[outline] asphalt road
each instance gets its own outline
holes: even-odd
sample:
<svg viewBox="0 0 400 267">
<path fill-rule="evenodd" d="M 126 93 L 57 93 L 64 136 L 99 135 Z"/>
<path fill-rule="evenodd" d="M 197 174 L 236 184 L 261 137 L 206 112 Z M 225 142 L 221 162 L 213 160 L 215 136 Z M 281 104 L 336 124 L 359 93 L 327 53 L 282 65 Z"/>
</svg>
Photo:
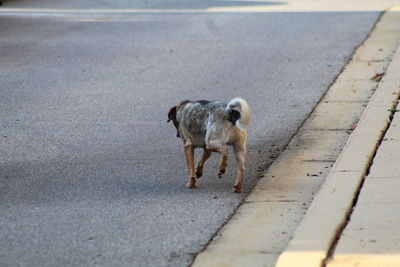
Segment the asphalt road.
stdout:
<svg viewBox="0 0 400 267">
<path fill-rule="evenodd" d="M 257 172 L 267 167 L 285 146 L 347 61 L 355 48 L 362 42 L 379 16 L 379 12 L 280 12 L 240 13 L 176 12 L 108 14 L 78 12 L 8 13 L 0 11 L 0 266 L 187 266 L 230 216 L 255 183 Z M 188 178 L 181 141 L 176 138 L 173 126 L 166 123 L 168 109 L 183 99 L 203 99 L 227 101 L 236 96 L 241 96 L 249 102 L 252 110 L 245 194 L 231 193 L 235 177 L 234 162 L 230 161 L 228 174 L 221 181 L 217 177 L 218 156 L 211 158 L 197 190 L 184 188 Z M 172 8 L 208 8 L 225 2 L 193 1 L 185 6 L 179 2 L 171 2 Z M 36 1 L 5 1 L 2 7 L 39 7 Z M 78 1 L 60 1 L 52 7 L 49 1 L 41 1 L 50 8 L 75 8 Z M 166 9 L 166 3 L 138 2 L 134 8 Z M 103 2 L 99 8 L 124 8 L 124 1 Z M 269 5 L 269 2 L 245 2 L 246 5 Z M 96 7 L 89 0 L 84 7 Z M 228 2 L 231 7 L 240 2 Z"/>
</svg>

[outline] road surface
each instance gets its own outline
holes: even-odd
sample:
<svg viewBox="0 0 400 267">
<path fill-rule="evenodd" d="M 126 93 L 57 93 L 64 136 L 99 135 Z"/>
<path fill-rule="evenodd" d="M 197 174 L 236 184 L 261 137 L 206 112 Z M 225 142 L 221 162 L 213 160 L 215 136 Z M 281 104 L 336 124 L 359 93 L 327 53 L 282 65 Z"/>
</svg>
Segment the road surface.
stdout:
<svg viewBox="0 0 400 267">
<path fill-rule="evenodd" d="M 257 173 L 263 171 L 282 150 L 348 60 L 354 50 L 366 37 L 379 15 L 378 11 L 269 12 L 267 9 L 290 4 L 279 1 L 172 1 L 168 3 L 160 1 L 102 1 L 98 4 L 94 1 L 57 1 L 21 1 L 4 1 L 0 12 L 0 260 L 4 266 L 187 266 L 229 218 L 257 180 Z M 168 109 L 183 99 L 202 99 L 228 101 L 235 96 L 241 96 L 249 102 L 253 114 L 249 134 L 249 154 L 244 194 L 231 193 L 235 177 L 235 162 L 229 160 L 229 171 L 223 179 L 217 179 L 218 156 L 212 156 L 196 191 L 185 187 L 188 178 L 181 141 L 176 138 L 173 126 L 166 123 Z"/>
</svg>

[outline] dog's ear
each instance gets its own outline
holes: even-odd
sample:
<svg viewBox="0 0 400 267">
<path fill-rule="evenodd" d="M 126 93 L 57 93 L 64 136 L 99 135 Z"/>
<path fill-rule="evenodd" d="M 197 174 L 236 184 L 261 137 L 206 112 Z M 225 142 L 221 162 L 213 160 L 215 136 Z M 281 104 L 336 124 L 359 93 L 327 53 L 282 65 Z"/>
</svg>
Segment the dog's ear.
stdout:
<svg viewBox="0 0 400 267">
<path fill-rule="evenodd" d="M 175 106 L 171 108 L 168 113 L 168 121 L 166 122 L 170 122 L 172 120 L 176 120 L 177 106 Z"/>
<path fill-rule="evenodd" d="M 175 107 L 172 107 L 168 113 L 168 118 L 167 122 L 168 122 L 172 121 L 177 131 L 176 137 L 180 138 L 179 127 L 179 122 L 178 122 L 176 117 L 177 113 L 177 106 L 173 106 Z"/>
</svg>

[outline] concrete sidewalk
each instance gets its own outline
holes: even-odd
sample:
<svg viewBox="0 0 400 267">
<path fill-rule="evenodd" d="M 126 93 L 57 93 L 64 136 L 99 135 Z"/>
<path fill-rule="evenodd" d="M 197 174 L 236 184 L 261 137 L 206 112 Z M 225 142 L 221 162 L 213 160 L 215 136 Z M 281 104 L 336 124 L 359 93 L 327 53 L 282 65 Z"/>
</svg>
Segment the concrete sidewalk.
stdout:
<svg viewBox="0 0 400 267">
<path fill-rule="evenodd" d="M 326 266 L 400 266 L 400 200 L 399 196 L 400 188 L 400 113 L 395 113 L 390 125 L 380 145 L 374 158 L 368 174 L 365 178 L 357 196 L 356 201 L 348 222 L 342 232 L 333 252 L 331 259 Z M 397 64 L 397 79 L 400 72 L 400 64 Z M 399 79 L 396 80 L 397 88 L 399 88 Z"/>
<path fill-rule="evenodd" d="M 399 196 L 400 188 L 400 115 L 397 108 L 398 102 L 388 109 L 395 115 L 385 114 L 383 118 L 387 118 L 390 123 L 386 132 L 384 127 L 381 128 L 385 133 L 379 145 L 366 176 L 361 182 L 361 186 L 355 195 L 353 208 L 349 214 L 349 218 L 340 234 L 339 238 L 333 248 L 326 266 L 400 266 L 400 200 Z M 378 89 L 377 95 L 372 101 L 370 107 L 375 106 L 383 114 L 392 101 L 398 100 L 400 89 L 400 49 L 397 49 L 396 55 Z M 364 117 L 364 120 L 375 118 L 376 112 L 369 112 L 369 117 Z"/>
<path fill-rule="evenodd" d="M 400 186 L 400 115 L 397 108 L 400 91 L 400 48 L 397 48 L 386 72 L 373 78 L 378 79 L 379 84 L 362 117 L 336 162 L 302 222 L 296 230 L 294 237 L 279 258 L 276 266 L 342 266 L 400 266 L 400 200 L 399 196 Z M 376 27 L 392 35 L 400 33 L 400 8 L 393 8 L 385 14 Z"/>
</svg>

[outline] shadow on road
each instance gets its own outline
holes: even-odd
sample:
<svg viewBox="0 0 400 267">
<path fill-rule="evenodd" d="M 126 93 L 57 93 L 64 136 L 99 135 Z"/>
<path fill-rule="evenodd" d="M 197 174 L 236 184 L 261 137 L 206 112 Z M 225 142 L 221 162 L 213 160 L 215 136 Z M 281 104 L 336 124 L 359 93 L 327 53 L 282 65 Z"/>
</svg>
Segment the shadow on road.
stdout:
<svg viewBox="0 0 400 267">
<path fill-rule="evenodd" d="M 115 9 L 136 10 L 145 12 L 147 10 L 153 10 L 155 9 L 160 11 L 165 10 L 165 11 L 172 10 L 201 10 L 217 8 L 229 8 L 252 7 L 256 7 L 260 8 L 270 6 L 283 5 L 287 4 L 284 2 L 257 0 L 219 0 L 197 1 L 158 1 L 122 1 L 124 0 L 116 1 L 84 1 L 84 2 L 75 0 L 71 1 L 32 0 L 20 0 L 18 1 L 8 0 L 4 2 L 3 8 L 22 9 L 59 9 L 75 9 L 79 10 L 90 9 L 101 9 L 105 10 L 108 9 L 112 10 Z"/>
</svg>

